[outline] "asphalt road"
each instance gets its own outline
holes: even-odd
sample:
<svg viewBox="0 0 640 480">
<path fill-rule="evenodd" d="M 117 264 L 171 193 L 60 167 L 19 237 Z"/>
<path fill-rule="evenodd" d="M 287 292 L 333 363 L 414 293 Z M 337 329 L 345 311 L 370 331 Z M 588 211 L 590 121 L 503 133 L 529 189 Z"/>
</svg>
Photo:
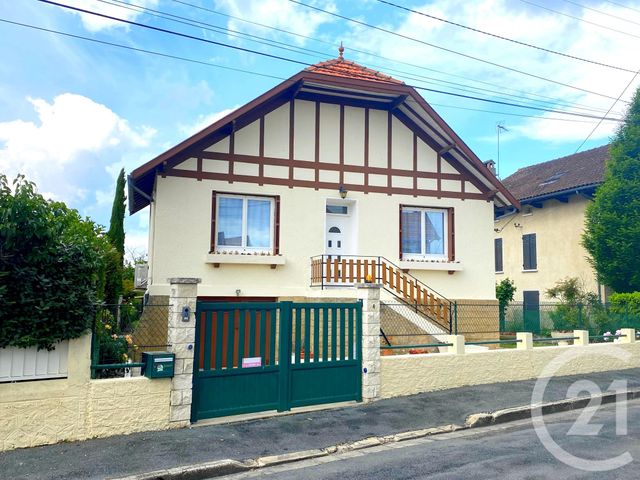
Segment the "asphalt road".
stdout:
<svg viewBox="0 0 640 480">
<path fill-rule="evenodd" d="M 432 438 L 386 445 L 358 451 L 226 477 L 225 480 L 256 478 L 323 480 L 365 479 L 369 480 L 412 479 L 582 479 L 586 478 L 609 479 L 636 479 L 640 477 L 640 401 L 628 403 L 627 435 L 616 435 L 616 405 L 601 406 L 587 423 L 604 425 L 596 435 L 567 435 L 581 412 L 568 412 L 546 416 L 544 420 L 547 430 L 560 447 L 572 455 L 587 460 L 584 470 L 567 465 L 553 456 L 540 441 L 530 420 L 482 429 L 461 431 Z M 588 471 L 596 464 L 589 461 L 604 461 L 625 453 L 633 460 L 625 466 L 606 471 Z"/>
</svg>

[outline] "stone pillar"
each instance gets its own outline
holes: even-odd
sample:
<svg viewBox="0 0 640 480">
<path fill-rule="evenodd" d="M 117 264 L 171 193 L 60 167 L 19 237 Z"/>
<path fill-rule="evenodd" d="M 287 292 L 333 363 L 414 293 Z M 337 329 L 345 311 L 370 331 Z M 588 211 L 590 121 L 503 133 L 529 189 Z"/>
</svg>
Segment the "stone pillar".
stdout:
<svg viewBox="0 0 640 480">
<path fill-rule="evenodd" d="M 636 334 L 635 329 L 631 328 L 622 328 L 621 331 L 621 335 L 625 335 L 621 337 L 619 337 L 620 343 L 635 343 L 636 339 Z"/>
<path fill-rule="evenodd" d="M 448 335 L 446 342 L 453 345 L 449 346 L 447 352 L 458 355 L 463 355 L 465 352 L 465 339 L 464 335 Z"/>
<path fill-rule="evenodd" d="M 533 349 L 533 334 L 530 332 L 516 332 L 516 339 L 521 341 L 516 344 L 516 350 L 529 350 Z"/>
<path fill-rule="evenodd" d="M 362 398 L 365 403 L 369 403 L 379 398 L 380 394 L 380 285 L 376 284 L 356 284 L 357 294 L 357 298 L 362 301 L 362 390 Z"/>
<path fill-rule="evenodd" d="M 574 330 L 573 332 L 573 336 L 578 338 L 574 338 L 574 346 L 585 346 L 589 345 L 589 331 L 585 330 Z"/>
<path fill-rule="evenodd" d="M 195 327 L 195 315 L 197 299 L 197 285 L 201 280 L 197 278 L 170 278 L 170 302 L 168 324 L 168 343 L 172 346 L 168 349 L 175 354 L 175 370 L 171 388 L 170 407 L 170 425 L 178 427 L 190 424 L 192 397 L 192 386 L 194 359 Z M 189 307 L 189 317 L 187 322 L 183 320 L 183 307 Z"/>
</svg>

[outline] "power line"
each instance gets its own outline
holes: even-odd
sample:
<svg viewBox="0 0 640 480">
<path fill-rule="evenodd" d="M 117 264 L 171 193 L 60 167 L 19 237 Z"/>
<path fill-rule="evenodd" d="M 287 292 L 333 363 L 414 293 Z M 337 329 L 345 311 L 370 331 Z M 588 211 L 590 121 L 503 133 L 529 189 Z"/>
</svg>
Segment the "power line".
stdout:
<svg viewBox="0 0 640 480">
<path fill-rule="evenodd" d="M 288 81 L 285 78 L 253 71 L 236 68 L 193 59 L 130 46 L 96 39 L 84 36 L 23 23 L 0 18 L 0 22 L 44 32 L 50 33 L 103 45 L 109 46 L 171 59 L 184 61 L 196 64 L 259 76 L 272 79 Z M 497 112 L 486 110 L 435 103 L 430 103 L 430 105 L 458 109 L 482 112 L 485 113 L 494 113 L 502 115 L 521 117 L 536 118 L 543 120 L 549 120 L 566 121 L 582 123 L 592 123 L 587 120 L 567 119 L 551 117 L 544 117 L 504 112 Z M 568 112 L 560 112 L 565 115 L 574 116 L 575 114 Z M 612 118 L 605 121 L 621 121 Z"/>
<path fill-rule="evenodd" d="M 279 80 L 286 80 L 286 78 L 253 71 L 220 65 L 194 59 L 163 53 L 96 39 L 83 36 L 37 26 L 22 23 L 0 18 L 0 22 L 37 30 L 86 41 L 152 55 L 189 62 L 206 66 L 239 72 Z M 549 117 L 544 117 L 532 115 L 519 114 L 507 112 L 501 112 L 450 105 L 430 102 L 430 105 L 434 106 L 487 113 L 493 113 L 502 115 L 542 119 L 543 120 L 552 120 L 582 123 L 594 123 L 587 120 L 583 120 Z M 611 118 L 609 121 L 618 121 Z"/>
<path fill-rule="evenodd" d="M 577 2 L 570 0 L 563 0 L 567 3 L 572 4 L 586 10 L 589 10 L 605 16 L 606 16 L 622 21 L 636 25 L 640 25 L 640 23 L 617 16 L 591 7 L 586 6 Z"/>
<path fill-rule="evenodd" d="M 582 120 L 562 118 L 531 115 L 511 113 L 499 111 L 479 109 L 475 108 L 457 106 L 438 103 L 433 102 L 429 102 L 429 105 L 460 110 L 473 111 L 484 113 L 488 113 L 500 115 L 505 115 L 518 117 L 531 118 L 543 120 L 562 121 L 593 124 L 597 122 L 586 120 Z M 606 121 L 623 122 L 621 120 L 610 119 Z"/>
<path fill-rule="evenodd" d="M 579 87 L 554 80 L 541 76 L 510 67 L 477 57 L 431 43 L 390 30 L 326 10 L 320 8 L 312 5 L 307 4 L 298 0 L 288 0 L 291 2 L 335 17 L 389 34 L 425 45 L 473 60 L 527 76 L 559 85 L 576 90 L 611 99 L 616 99 L 610 96 Z M 47 0 L 39 0 L 42 1 L 49 1 Z"/>
<path fill-rule="evenodd" d="M 605 118 L 618 101 L 631 85 L 636 78 L 640 72 L 640 70 L 638 70 L 631 79 L 620 94 L 617 100 L 613 102 L 613 103 L 605 115 Z M 594 127 L 585 139 L 576 150 L 576 154 L 588 140 L 601 124 L 603 120 L 600 120 Z"/>
<path fill-rule="evenodd" d="M 633 7 L 616 2 L 608 0 L 604 0 L 608 3 L 624 8 L 628 9 L 632 11 L 639 12 L 640 14 L 640 9 L 633 8 Z"/>
<path fill-rule="evenodd" d="M 420 15 L 425 17 L 461 28 L 495 38 L 542 51 L 556 55 L 600 66 L 627 72 L 635 72 L 626 68 L 612 65 L 580 57 L 561 52 L 521 41 L 475 28 L 445 19 L 397 4 L 387 0 L 376 0 L 379 2 L 403 10 Z"/>
<path fill-rule="evenodd" d="M 178 60 L 233 71 L 274 79 L 279 80 L 286 80 L 285 78 L 268 74 L 226 66 L 180 56 L 153 51 L 116 43 L 92 38 L 88 37 L 37 26 L 9 20 L 0 17 L 0 22 L 14 25 L 45 32 L 104 45 L 120 48 L 142 53 Z"/>
<path fill-rule="evenodd" d="M 185 38 L 225 47 L 246 52 L 253 53 L 271 58 L 283 60 L 292 63 L 308 66 L 312 66 L 320 71 L 325 67 L 309 64 L 304 62 L 241 47 L 235 46 L 182 33 L 133 21 L 111 16 L 105 14 L 57 3 L 50 0 L 37 0 L 41 2 L 54 5 L 76 11 L 80 11 L 86 13 L 115 21 L 137 26 L 160 32 L 174 35 Z M 571 115 L 587 118 L 601 118 L 598 116 L 584 113 L 574 112 L 568 112 L 556 109 L 550 109 L 501 101 L 466 95 L 458 94 L 451 92 L 414 85 L 409 85 L 405 84 L 405 86 L 412 88 L 456 97 L 509 106 L 547 112 Z M 367 79 L 367 77 L 359 75 L 354 75 L 355 78 Z"/>
<path fill-rule="evenodd" d="M 519 0 L 524 3 L 547 11 L 579 21 L 585 23 L 604 29 L 628 36 L 635 38 L 640 38 L 640 36 L 627 32 L 619 30 L 600 24 L 569 14 L 552 9 L 527 0 Z M 613 97 L 608 97 L 613 99 Z"/>
<path fill-rule="evenodd" d="M 245 33 L 182 16 L 168 13 L 135 4 L 131 4 L 121 0 L 97 0 L 100 2 L 136 12 L 143 12 L 155 17 L 199 28 L 220 34 L 226 34 L 239 38 L 248 37 L 249 41 L 282 49 L 315 57 L 308 52 L 321 55 L 323 59 L 329 54 L 300 47 L 295 49 L 289 48 L 288 44 Z M 570 102 L 554 101 L 554 102 L 539 100 L 489 89 L 467 85 L 426 76 L 385 68 L 389 72 L 401 72 L 400 78 L 432 84 L 449 86 L 453 85 L 455 90 L 469 93 L 490 92 L 492 97 L 507 100 L 503 95 L 521 100 L 555 106 L 559 104 L 580 110 L 584 110 L 602 113 L 605 109 L 578 106 L 574 107 Z M 375 68 L 384 68 L 376 66 L 370 65 Z"/>
<path fill-rule="evenodd" d="M 583 107 L 587 110 L 604 112 L 604 109 L 596 109 L 577 102 L 568 102 L 549 96 L 517 89 L 502 85 L 497 85 L 493 83 L 462 75 L 427 67 L 409 62 L 383 56 L 374 52 L 350 47 L 350 51 L 380 59 L 386 61 L 448 76 L 458 78 L 480 84 L 494 87 L 519 93 L 530 96 L 548 99 L 553 102 L 546 102 L 567 106 Z M 337 46 L 332 42 L 301 34 L 280 28 L 249 20 L 204 7 L 181 0 L 172 0 L 173 2 L 199 10 L 204 11 L 252 25 L 282 33 L 307 40 L 328 45 L 332 47 Z M 388 67 L 384 67 L 385 71 L 405 73 L 401 71 Z M 439 79 L 434 79 L 448 83 L 447 81 Z M 382 68 L 372 65 L 370 65 L 375 68 Z M 477 88 L 479 87 L 467 86 L 471 88 Z M 422 77 L 430 79 L 433 77 Z"/>
</svg>

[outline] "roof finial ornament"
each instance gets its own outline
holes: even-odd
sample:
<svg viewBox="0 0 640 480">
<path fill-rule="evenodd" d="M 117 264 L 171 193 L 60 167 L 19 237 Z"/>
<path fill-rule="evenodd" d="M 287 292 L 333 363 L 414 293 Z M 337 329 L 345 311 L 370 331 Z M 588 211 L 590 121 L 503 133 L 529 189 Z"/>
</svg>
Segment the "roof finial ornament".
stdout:
<svg viewBox="0 0 640 480">
<path fill-rule="evenodd" d="M 338 49 L 339 53 L 339 57 L 337 58 L 341 61 L 344 60 L 343 54 L 344 50 L 343 43 L 342 40 L 340 46 Z"/>
</svg>

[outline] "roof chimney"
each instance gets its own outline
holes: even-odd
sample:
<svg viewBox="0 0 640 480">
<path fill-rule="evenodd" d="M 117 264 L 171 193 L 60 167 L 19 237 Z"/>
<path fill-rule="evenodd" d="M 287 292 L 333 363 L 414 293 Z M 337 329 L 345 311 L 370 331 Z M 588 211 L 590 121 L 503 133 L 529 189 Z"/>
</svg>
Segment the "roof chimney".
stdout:
<svg viewBox="0 0 640 480">
<path fill-rule="evenodd" d="M 487 160 L 489 161 L 484 162 L 485 165 L 494 176 L 496 175 L 496 165 L 495 161 L 491 160 Z"/>
</svg>

